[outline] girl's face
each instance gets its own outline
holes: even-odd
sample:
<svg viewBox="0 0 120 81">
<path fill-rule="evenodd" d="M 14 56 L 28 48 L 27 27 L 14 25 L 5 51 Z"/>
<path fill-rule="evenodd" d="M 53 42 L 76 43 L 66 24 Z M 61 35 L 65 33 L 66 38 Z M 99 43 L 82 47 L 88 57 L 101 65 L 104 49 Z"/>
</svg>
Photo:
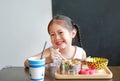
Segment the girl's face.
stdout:
<svg viewBox="0 0 120 81">
<path fill-rule="evenodd" d="M 60 25 L 60 24 L 54 22 L 54 23 L 51 24 L 49 28 L 49 31 L 52 45 L 57 48 L 62 49 L 63 49 L 71 45 L 72 43 L 72 38 L 74 38 L 76 33 L 76 31 L 75 30 L 71 31 L 66 28 L 65 25 L 65 24 Z"/>
</svg>

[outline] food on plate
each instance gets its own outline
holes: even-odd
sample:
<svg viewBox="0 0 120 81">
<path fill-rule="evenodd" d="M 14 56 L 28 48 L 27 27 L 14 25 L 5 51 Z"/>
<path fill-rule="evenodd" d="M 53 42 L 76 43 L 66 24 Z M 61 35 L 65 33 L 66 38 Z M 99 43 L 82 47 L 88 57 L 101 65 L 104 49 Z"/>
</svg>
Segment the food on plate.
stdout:
<svg viewBox="0 0 120 81">
<path fill-rule="evenodd" d="M 60 73 L 63 74 L 90 74 L 88 75 L 92 74 L 95 74 L 96 71 L 103 70 L 106 66 L 107 68 L 108 63 L 108 59 L 107 58 L 97 57 L 87 57 L 86 60 L 82 61 L 81 60 L 76 58 L 72 59 L 66 59 L 62 60 L 61 64 L 60 65 Z"/>
<path fill-rule="evenodd" d="M 87 66 L 91 69 L 101 70 L 105 68 L 106 66 L 107 68 L 108 63 L 108 59 L 107 58 L 99 57 L 88 57 L 86 60 L 86 62 Z"/>
<path fill-rule="evenodd" d="M 81 63 L 80 59 L 75 58 L 73 59 L 62 60 L 60 67 L 60 72 L 63 74 L 78 74 L 78 73 L 81 69 Z"/>
<path fill-rule="evenodd" d="M 95 69 L 81 69 L 79 72 L 79 74 L 95 74 Z"/>
</svg>

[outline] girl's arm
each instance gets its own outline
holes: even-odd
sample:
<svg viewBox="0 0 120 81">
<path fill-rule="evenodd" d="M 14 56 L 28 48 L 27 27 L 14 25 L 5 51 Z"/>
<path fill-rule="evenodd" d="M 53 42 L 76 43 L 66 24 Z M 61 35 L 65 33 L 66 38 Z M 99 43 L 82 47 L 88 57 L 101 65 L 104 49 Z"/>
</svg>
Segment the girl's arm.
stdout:
<svg viewBox="0 0 120 81">
<path fill-rule="evenodd" d="M 43 57 L 47 58 L 46 59 L 46 64 L 53 62 L 51 56 L 50 52 L 50 48 L 47 48 L 44 52 Z M 24 63 L 24 67 L 27 68 L 29 68 L 28 59 L 26 59 Z M 39 57 L 40 58 L 41 57 L 41 53 L 39 53 L 33 56 L 31 57 Z"/>
</svg>

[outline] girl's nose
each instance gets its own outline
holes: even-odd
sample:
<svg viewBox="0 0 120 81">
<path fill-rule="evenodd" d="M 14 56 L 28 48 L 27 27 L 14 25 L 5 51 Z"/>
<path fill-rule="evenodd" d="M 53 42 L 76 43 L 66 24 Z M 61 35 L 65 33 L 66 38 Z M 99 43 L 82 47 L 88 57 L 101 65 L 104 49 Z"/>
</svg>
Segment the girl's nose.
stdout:
<svg viewBox="0 0 120 81">
<path fill-rule="evenodd" d="M 61 38 L 59 37 L 61 36 L 57 35 L 55 36 L 55 40 L 57 40 Z"/>
</svg>

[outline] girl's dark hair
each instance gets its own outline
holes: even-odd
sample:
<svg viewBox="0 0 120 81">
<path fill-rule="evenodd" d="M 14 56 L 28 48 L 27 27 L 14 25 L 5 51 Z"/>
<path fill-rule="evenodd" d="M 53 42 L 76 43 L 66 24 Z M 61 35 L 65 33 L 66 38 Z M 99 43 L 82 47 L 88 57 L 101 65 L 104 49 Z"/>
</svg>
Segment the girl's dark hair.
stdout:
<svg viewBox="0 0 120 81">
<path fill-rule="evenodd" d="M 52 23 L 56 20 L 62 20 L 66 22 L 68 26 L 65 27 L 70 30 L 76 29 L 77 31 L 77 33 L 75 37 L 72 42 L 73 45 L 77 45 L 81 47 L 82 47 L 81 34 L 80 33 L 79 26 L 73 22 L 71 18 L 68 17 L 63 15 L 56 15 L 50 22 L 48 25 L 48 34 L 49 32 L 49 28 Z"/>
</svg>

